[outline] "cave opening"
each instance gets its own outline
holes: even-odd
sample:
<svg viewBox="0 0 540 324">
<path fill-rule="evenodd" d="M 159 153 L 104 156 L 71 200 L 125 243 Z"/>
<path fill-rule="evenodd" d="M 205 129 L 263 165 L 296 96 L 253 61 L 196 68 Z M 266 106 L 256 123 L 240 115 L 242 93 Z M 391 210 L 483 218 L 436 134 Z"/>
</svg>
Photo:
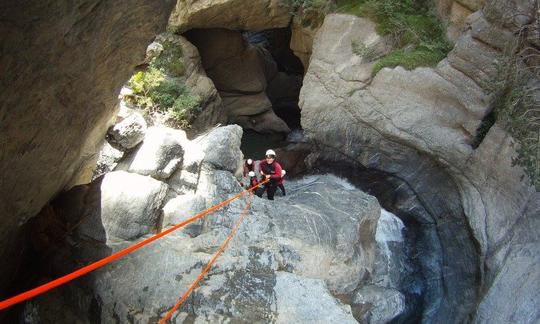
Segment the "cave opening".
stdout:
<svg viewBox="0 0 540 324">
<path fill-rule="evenodd" d="M 278 73 L 269 83 L 266 92 L 272 104 L 272 108 L 278 117 L 285 121 L 291 130 L 301 129 L 301 120 L 300 109 L 298 103 L 300 90 L 304 72 L 304 68 L 299 58 L 294 54 L 289 45 L 291 38 L 291 28 L 278 28 L 257 32 L 245 32 L 243 35 L 247 42 L 253 46 L 260 46 L 270 53 L 276 64 Z"/>
<path fill-rule="evenodd" d="M 291 137 L 298 138 L 302 133 L 300 109 L 298 103 L 305 68 L 299 58 L 290 49 L 291 33 L 290 27 L 257 31 L 238 31 L 223 29 L 193 29 L 183 35 L 198 49 L 203 67 L 207 75 L 213 82 L 221 98 L 228 124 L 238 124 L 245 130 L 242 142 L 242 150 L 247 157 L 261 157 L 268 148 L 282 148 L 291 142 Z"/>
</svg>

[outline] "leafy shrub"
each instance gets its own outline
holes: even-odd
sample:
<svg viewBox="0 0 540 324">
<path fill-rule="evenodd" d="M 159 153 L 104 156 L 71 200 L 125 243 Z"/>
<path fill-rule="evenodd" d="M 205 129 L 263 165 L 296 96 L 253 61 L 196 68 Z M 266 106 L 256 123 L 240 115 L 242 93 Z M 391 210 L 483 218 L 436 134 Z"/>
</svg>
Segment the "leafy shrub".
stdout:
<svg viewBox="0 0 540 324">
<path fill-rule="evenodd" d="M 185 67 L 183 61 L 183 54 L 181 46 L 169 40 L 165 40 L 162 42 L 163 50 L 152 62 L 153 67 L 159 69 L 172 76 L 177 77 L 182 76 L 185 72 Z"/>
<path fill-rule="evenodd" d="M 173 119 L 177 126 L 184 128 L 188 128 L 190 124 L 200 111 L 200 98 L 190 94 L 189 90 L 185 85 L 183 79 L 179 77 L 184 74 L 184 66 L 182 58 L 182 51 L 180 45 L 166 40 L 162 42 L 163 50 L 158 56 L 152 59 L 146 71 L 140 71 L 133 75 L 128 84 L 134 93 L 133 101 L 139 106 L 152 112 L 159 111 L 168 115 Z"/>
<path fill-rule="evenodd" d="M 159 110 L 164 111 L 173 106 L 176 99 L 187 91 L 184 85 L 176 80 L 170 80 L 164 79 L 162 82 L 150 91 L 149 95 L 152 99 L 154 103 L 158 105 Z"/>
<path fill-rule="evenodd" d="M 155 68 L 150 67 L 147 71 L 139 71 L 129 80 L 128 84 L 133 91 L 135 95 L 134 101 L 138 106 L 150 108 L 154 108 L 154 102 L 152 98 L 151 93 L 164 81 L 165 77 L 162 71 Z"/>
<path fill-rule="evenodd" d="M 177 122 L 181 123 L 181 127 L 188 127 L 189 125 L 200 111 L 200 97 L 192 95 L 187 92 L 178 97 L 174 102 L 172 108 L 169 112 L 172 118 Z"/>
</svg>

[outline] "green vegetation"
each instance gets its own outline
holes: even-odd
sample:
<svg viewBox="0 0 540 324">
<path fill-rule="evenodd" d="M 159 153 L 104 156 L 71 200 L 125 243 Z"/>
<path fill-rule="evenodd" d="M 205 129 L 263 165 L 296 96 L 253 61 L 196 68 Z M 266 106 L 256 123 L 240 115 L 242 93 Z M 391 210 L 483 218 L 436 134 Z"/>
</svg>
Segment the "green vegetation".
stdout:
<svg viewBox="0 0 540 324">
<path fill-rule="evenodd" d="M 385 67 L 394 67 L 398 65 L 410 70 L 420 66 L 433 66 L 443 59 L 451 49 L 450 43 L 446 40 L 444 27 L 437 17 L 431 12 L 429 6 L 430 2 L 426 0 L 343 0 L 337 2 L 337 12 L 347 13 L 369 18 L 377 24 L 377 32 L 382 35 L 386 35 L 392 38 L 395 50 L 384 57 L 374 66 L 373 75 Z"/>
<path fill-rule="evenodd" d="M 326 14 L 330 12 L 340 12 L 368 18 L 377 23 L 377 32 L 382 35 L 389 36 L 392 40 L 395 49 L 375 65 L 373 72 L 375 74 L 384 67 L 402 66 L 407 69 L 413 69 L 420 66 L 434 66 L 448 54 L 452 47 L 445 37 L 445 28 L 430 8 L 431 0 L 289 0 L 292 7 L 297 15 L 301 15 L 303 24 L 315 26 L 320 25 Z M 359 48 L 357 44 L 352 44 L 354 53 L 363 53 L 366 49 Z"/>
<path fill-rule="evenodd" d="M 152 112 L 157 111 L 168 114 L 173 120 L 177 127 L 188 128 L 196 116 L 200 111 L 200 97 L 192 95 L 181 77 L 185 72 L 182 56 L 181 46 L 164 40 L 163 44 L 163 51 L 157 56 L 152 59 L 148 67 L 145 71 L 138 71 L 129 81 L 129 85 L 132 89 L 134 93 L 133 102 L 139 106 Z"/>
<path fill-rule="evenodd" d="M 170 41 L 166 40 L 162 42 L 163 50 L 160 55 L 154 58 L 153 66 L 163 71 L 172 76 L 177 77 L 182 76 L 185 72 L 185 67 L 182 59 L 183 55 L 181 46 Z"/>
</svg>

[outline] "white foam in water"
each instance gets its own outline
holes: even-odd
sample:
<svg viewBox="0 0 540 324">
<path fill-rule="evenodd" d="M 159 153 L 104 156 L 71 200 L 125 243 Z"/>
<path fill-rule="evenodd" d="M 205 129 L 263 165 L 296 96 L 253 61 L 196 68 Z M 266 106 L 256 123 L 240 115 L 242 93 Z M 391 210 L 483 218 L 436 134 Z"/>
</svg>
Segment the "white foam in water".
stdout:
<svg viewBox="0 0 540 324">
<path fill-rule="evenodd" d="M 398 217 L 382 208 L 381 207 L 381 212 L 380 217 L 378 221 L 376 232 L 376 241 L 380 243 L 387 242 L 402 242 L 403 238 L 402 231 L 404 227 L 404 224 Z"/>
<path fill-rule="evenodd" d="M 304 136 L 303 130 L 299 129 L 293 129 L 287 136 L 286 142 L 297 143 L 302 143 L 307 142 L 307 141 Z"/>
<path fill-rule="evenodd" d="M 337 184 L 341 186 L 345 189 L 348 190 L 359 190 L 354 186 L 347 180 L 343 178 L 336 176 L 332 174 L 326 174 L 325 176 Z"/>
<path fill-rule="evenodd" d="M 301 179 L 295 181 L 297 186 L 307 185 L 318 182 L 322 183 L 323 182 L 332 182 L 342 187 L 347 190 L 359 190 L 345 179 L 339 177 L 332 174 L 325 174 L 323 175 L 312 175 L 306 176 Z"/>
</svg>

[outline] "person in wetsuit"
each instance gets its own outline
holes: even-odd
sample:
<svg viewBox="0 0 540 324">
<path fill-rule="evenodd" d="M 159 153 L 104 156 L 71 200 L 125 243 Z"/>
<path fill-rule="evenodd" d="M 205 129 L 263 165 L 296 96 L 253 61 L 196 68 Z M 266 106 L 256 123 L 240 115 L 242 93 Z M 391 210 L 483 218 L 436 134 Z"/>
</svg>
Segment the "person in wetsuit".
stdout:
<svg viewBox="0 0 540 324">
<path fill-rule="evenodd" d="M 280 164 L 276 161 L 276 153 L 271 149 L 266 151 L 265 160 L 261 161 L 259 165 L 259 171 L 262 177 L 262 180 L 269 179 L 269 182 L 265 183 L 264 187 L 256 191 L 256 194 L 261 198 L 265 190 L 267 192 L 267 196 L 269 200 L 274 200 L 274 195 L 281 180 L 282 176 L 282 168 Z"/>
</svg>

